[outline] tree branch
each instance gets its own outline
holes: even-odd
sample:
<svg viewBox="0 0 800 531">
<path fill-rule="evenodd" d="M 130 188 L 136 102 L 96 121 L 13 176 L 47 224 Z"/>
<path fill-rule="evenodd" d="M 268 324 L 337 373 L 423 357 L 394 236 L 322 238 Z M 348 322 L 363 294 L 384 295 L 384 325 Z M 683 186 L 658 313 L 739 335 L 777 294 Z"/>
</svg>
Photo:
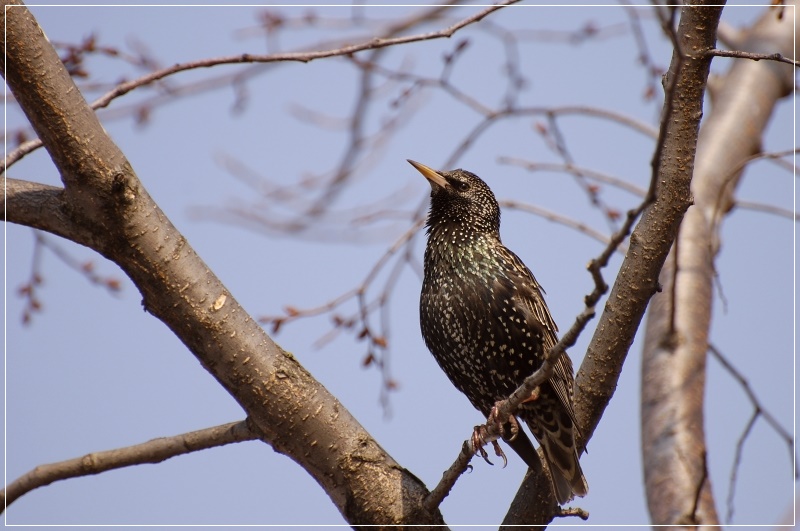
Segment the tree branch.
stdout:
<svg viewBox="0 0 800 531">
<path fill-rule="evenodd" d="M 369 38 L 357 44 L 347 45 L 325 50 L 268 54 L 240 54 L 215 58 L 210 58 L 180 63 L 152 72 L 137 79 L 120 84 L 91 104 L 91 108 L 95 110 L 106 107 L 113 100 L 137 88 L 148 85 L 175 74 L 191 70 L 222 65 L 254 63 L 297 62 L 307 63 L 319 59 L 346 56 L 369 50 L 375 50 L 409 43 L 450 37 L 463 28 L 477 22 L 503 7 L 519 2 L 521 0 L 503 0 L 442 30 L 414 35 L 389 38 Z M 3 172 L 20 159 L 42 145 L 41 140 L 31 140 L 20 146 L 6 157 L 3 162 Z M 13 5 L 12 1 L 2 3 L 5 5 Z"/>
<path fill-rule="evenodd" d="M 792 65 L 796 67 L 800 67 L 800 62 L 784 56 L 780 53 L 765 54 L 734 50 L 729 50 L 713 49 L 706 52 L 708 55 L 722 57 L 744 58 L 756 61 L 765 60 L 781 62 Z"/>
<path fill-rule="evenodd" d="M 250 430 L 246 420 L 213 427 L 169 437 L 160 438 L 136 445 L 107 451 L 89 453 L 81 457 L 55 463 L 38 466 L 15 480 L 0 492 L 0 512 L 20 497 L 35 489 L 61 480 L 98 474 L 107 471 L 142 464 L 155 464 L 177 456 L 228 444 L 259 439 L 258 435 Z"/>
<path fill-rule="evenodd" d="M 746 157 L 759 151 L 760 137 L 776 101 L 791 90 L 794 71 L 783 63 L 734 62 L 719 86 L 712 108 L 699 133 L 692 188 L 695 204 L 687 213 L 669 259 L 661 272 L 662 295 L 655 298 L 649 310 L 645 333 L 642 373 L 642 444 L 648 505 L 653 523 L 670 525 L 690 521 L 702 525 L 716 525 L 718 521 L 711 485 L 705 469 L 706 446 L 703 415 L 706 359 L 715 273 L 714 260 L 719 248 L 719 224 L 733 203 L 733 193 Z M 784 51 L 792 49 L 792 20 L 778 20 L 774 11 L 768 8 L 760 20 L 748 33 L 741 47 L 756 50 L 767 46 Z M 714 56 L 707 51 L 713 49 L 713 42 L 694 48 L 706 60 Z"/>
<path fill-rule="evenodd" d="M 731 472 L 727 500 L 726 523 L 732 523 L 734 509 L 733 502 L 735 495 L 737 474 L 741 461 L 744 445 L 755 422 L 761 416 L 784 441 L 788 447 L 790 463 L 796 464 L 794 448 L 794 438 L 763 405 L 756 395 L 745 376 L 738 370 L 731 363 L 714 345 L 709 343 L 708 348 L 711 354 L 740 385 L 747 396 L 753 407 L 753 412 L 742 434 L 737 442 L 734 461 Z M 800 477 L 800 473 L 795 464 L 794 478 Z"/>
<path fill-rule="evenodd" d="M 59 235 L 71 239 L 77 238 L 82 239 L 87 238 L 87 234 L 74 227 L 72 222 L 65 214 L 63 210 L 63 188 L 56 187 L 17 179 L 10 179 L 3 176 L 3 188 L 5 192 L 5 200 L 0 207 L 3 217 L 6 221 L 32 227 Z"/>
<path fill-rule="evenodd" d="M 387 454 L 335 397 L 308 373 L 291 354 L 281 349 L 247 313 L 191 247 L 148 194 L 120 149 L 114 144 L 83 97 L 30 12 L 19 1 L 3 1 L 6 29 L 3 76 L 60 172 L 64 186 L 61 212 L 71 223 L 76 242 L 91 247 L 119 265 L 142 293 L 144 309 L 164 322 L 229 393 L 239 402 L 265 441 L 300 464 L 321 485 L 347 521 L 362 524 L 443 524 L 440 512 L 426 513 L 421 504 L 428 492 L 422 483 Z M 40 189 L 51 200 L 55 194 L 54 190 Z"/>
</svg>

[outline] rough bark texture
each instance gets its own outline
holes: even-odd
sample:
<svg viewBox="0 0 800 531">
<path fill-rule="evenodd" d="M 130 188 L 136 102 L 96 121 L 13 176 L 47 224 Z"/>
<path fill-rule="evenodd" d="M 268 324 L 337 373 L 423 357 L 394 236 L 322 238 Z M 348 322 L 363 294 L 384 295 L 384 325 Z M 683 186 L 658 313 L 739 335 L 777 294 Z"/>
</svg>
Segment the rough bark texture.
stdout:
<svg viewBox="0 0 800 531">
<path fill-rule="evenodd" d="M 661 273 L 662 292 L 655 297 L 648 313 L 642 366 L 642 446 L 648 507 L 654 524 L 690 524 L 711 525 L 718 524 L 711 484 L 707 476 L 703 409 L 706 357 L 713 296 L 714 260 L 719 250 L 719 230 L 721 219 L 733 204 L 733 194 L 746 158 L 758 152 L 762 133 L 777 100 L 791 93 L 794 82 L 794 67 L 783 63 L 735 59 L 727 75 L 710 83 L 712 110 L 700 131 L 692 190 L 695 204 L 686 214 L 676 243 Z M 769 8 L 738 46 L 741 51 L 769 54 L 778 52 L 788 56 L 797 56 L 793 47 L 793 9 L 787 8 L 782 19 L 777 18 L 778 8 Z"/>
<path fill-rule="evenodd" d="M 164 322 L 231 395 L 237 400 L 268 443 L 297 462 L 324 488 L 347 521 L 353 524 L 443 523 L 440 513 L 424 513 L 421 502 L 428 492 L 421 482 L 392 459 L 349 413 L 294 357 L 277 346 L 240 306 L 151 199 L 121 151 L 107 135 L 28 10 L 18 2 L 3 2 L 6 19 L 6 68 L 2 74 L 60 172 L 64 190 L 28 185 L 8 179 L 9 191 L 6 213 L 8 221 L 30 224 L 92 248 L 118 264 L 128 274 L 142 294 L 144 309 Z"/>
<path fill-rule="evenodd" d="M 678 28 L 679 45 L 684 55 L 675 50 L 665 81 L 667 88 L 674 82 L 674 89 L 664 104 L 660 157 L 654 161 L 655 200 L 644 212 L 641 219 L 631 235 L 629 248 L 599 321 L 585 358 L 576 376 L 575 410 L 585 440 L 578 442 L 583 447 L 592 436 L 614 392 L 623 364 L 650 299 L 658 291 L 658 277 L 685 214 L 692 202 L 690 189 L 699 124 L 702 116 L 703 99 L 711 59 L 704 52 L 714 47 L 721 6 L 683 7 Z M 537 475 L 528 473 L 512 504 L 504 524 L 526 524 L 532 528 L 548 524 L 557 515 L 557 507 L 551 496 L 531 496 L 530 492 L 540 492 L 542 487 L 536 483 Z"/>
</svg>

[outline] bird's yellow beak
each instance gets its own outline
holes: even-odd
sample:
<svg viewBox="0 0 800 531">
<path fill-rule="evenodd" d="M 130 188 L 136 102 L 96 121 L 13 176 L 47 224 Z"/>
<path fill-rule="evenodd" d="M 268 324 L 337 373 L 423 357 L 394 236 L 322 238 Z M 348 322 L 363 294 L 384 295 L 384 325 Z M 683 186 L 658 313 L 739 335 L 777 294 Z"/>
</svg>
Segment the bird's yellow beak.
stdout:
<svg viewBox="0 0 800 531">
<path fill-rule="evenodd" d="M 406 160 L 416 169 L 431 183 L 442 188 L 446 188 L 448 184 L 445 178 L 437 171 L 425 165 L 415 161 L 408 159 Z"/>
</svg>

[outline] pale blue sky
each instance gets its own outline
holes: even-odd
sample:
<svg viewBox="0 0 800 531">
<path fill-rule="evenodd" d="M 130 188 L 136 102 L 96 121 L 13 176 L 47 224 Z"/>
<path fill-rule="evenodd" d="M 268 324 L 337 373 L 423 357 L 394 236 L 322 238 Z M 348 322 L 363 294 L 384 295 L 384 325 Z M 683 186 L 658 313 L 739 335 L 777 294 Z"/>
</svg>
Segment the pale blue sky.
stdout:
<svg viewBox="0 0 800 531">
<path fill-rule="evenodd" d="M 319 305 L 355 286 L 405 227 L 400 219 L 377 233 L 369 227 L 329 225 L 326 234 L 303 238 L 260 233 L 208 219 L 215 207 L 260 204 L 256 192 L 230 175 L 220 158 L 233 157 L 281 185 L 337 166 L 347 135 L 298 120 L 292 112 L 299 105 L 335 118 L 346 118 L 356 102 L 357 70 L 341 58 L 303 64 L 276 64 L 247 82 L 248 102 L 243 112 L 231 112 L 236 97 L 230 87 L 195 95 L 155 109 L 147 126 L 135 126 L 131 119 L 104 119 L 104 125 L 129 158 L 147 190 L 244 307 L 255 316 L 277 314 L 286 304 L 302 308 Z M 97 273 L 122 279 L 122 293 L 113 297 L 45 251 L 39 296 L 44 306 L 28 327 L 20 324 L 24 303 L 16 291 L 30 277 L 34 237 L 31 228 L 6 225 L 6 478 L 10 481 L 35 466 L 241 419 L 244 413 L 164 325 L 142 310 L 140 294 L 118 268 L 88 249 L 48 237 L 78 260 L 95 262 Z M 249 442 L 89 477 L 59 482 L 26 495 L 6 510 L 7 524 L 315 524 L 344 522 L 326 495 L 298 465 L 261 443 Z M 400 463 L 433 487 L 481 417 L 445 378 L 422 343 L 417 322 L 420 279 L 407 267 L 391 300 L 391 371 L 400 388 L 390 395 L 391 416 L 379 403 L 381 380 L 377 370 L 360 367 L 367 348 L 345 333 L 320 350 L 312 344 L 330 329 L 329 315 L 285 326 L 275 338 L 321 381 Z M 712 341 L 747 377 L 756 394 L 788 430 L 794 424 L 793 297 L 793 223 L 773 215 L 741 210 L 726 219 L 718 268 L 720 290 L 727 302 L 715 301 Z M 643 101 L 646 74 L 636 61 L 638 54 L 622 7 L 518 7 L 491 16 L 486 22 L 520 30 L 578 30 L 590 23 L 622 32 L 583 43 L 524 41 L 520 47 L 522 73 L 529 81 L 519 100 L 526 106 L 586 105 L 610 109 L 655 126 L 662 96 Z M 129 50 L 141 43 L 164 65 L 226 54 L 265 51 L 263 38 L 242 36 L 240 30 L 254 27 L 262 7 L 41 7 L 31 9 L 52 42 L 77 42 L 94 32 L 100 44 Z M 416 103 L 421 106 L 332 208 L 339 211 L 392 196 L 392 208 L 413 211 L 429 189 L 405 158 L 440 168 L 480 117 L 438 90 L 426 89 Z M 590 512 L 592 524 L 647 524 L 639 445 L 639 379 L 641 346 L 633 345 L 617 391 L 581 461 L 591 488 L 588 497 L 576 503 Z M 455 164 L 483 176 L 500 198 L 525 201 L 571 217 L 605 233 L 609 227 L 569 176 L 531 172 L 497 162 L 502 155 L 540 162 L 559 161 L 534 130 L 534 119 L 527 117 L 496 124 Z M 584 265 L 600 251 L 600 244 L 573 230 L 540 218 L 505 210 L 502 231 L 505 243 L 521 256 L 547 290 L 549 307 L 563 331 L 571 324 L 592 284 Z M 794 484 L 787 445 L 760 419 L 746 443 L 736 491 L 734 523 L 775 524 L 791 508 Z M 465 37 L 471 42 L 452 72 L 453 83 L 485 105 L 496 106 L 502 99 L 502 46 L 479 24 L 448 40 L 430 41 L 386 51 L 387 64 L 434 77 L 441 71 L 441 57 Z M 611 122 L 575 115 L 559 121 L 576 163 L 647 186 L 652 140 Z M 706 411 L 711 478 L 720 514 L 724 517 L 735 444 L 753 411 L 741 388 L 710 358 Z M 506 470 L 476 461 L 441 507 L 448 524 L 499 523 L 524 473 L 523 463 L 512 455 Z M 761 162 L 746 173 L 738 197 L 792 209 L 795 196 L 792 174 Z M 11 168 L 9 176 L 59 185 L 58 174 L 42 149 Z M 793 148 L 793 106 L 787 98 L 774 116 L 764 150 Z M 666 67 L 671 53 L 647 7 L 639 10 L 654 63 Z M 93 59 L 87 64 L 98 81 L 112 82 L 142 73 L 113 59 Z M 332 30 L 288 30 L 279 39 L 282 50 L 300 49 L 339 34 Z M 388 104 L 403 88 L 393 84 L 371 108 L 365 128 L 372 133 L 397 112 Z M 181 74 L 166 81 L 173 87 L 251 67 L 229 66 Z M 763 8 L 728 6 L 722 16 L 729 24 L 754 20 Z M 420 7 L 362 8 L 366 18 L 390 20 Z M 604 186 L 603 199 L 623 211 L 636 204 L 633 196 Z M 594 320 L 570 353 L 577 369 L 594 328 Z M 350 16 L 349 6 L 316 9 L 325 20 Z M 16 130 L 25 120 L 20 111 L 8 106 L 7 129 Z M 152 90 L 115 100 L 108 112 L 133 104 Z M 463 19 L 479 7 L 453 8 L 448 21 Z M 310 8 L 272 8 L 288 17 Z M 714 59 L 714 71 L 725 71 L 731 59 Z M 421 262 L 422 239 L 417 239 L 414 256 Z M 605 277 L 611 279 L 620 259 L 615 259 Z M 442 20 L 423 29 L 429 31 L 446 26 Z"/>
</svg>

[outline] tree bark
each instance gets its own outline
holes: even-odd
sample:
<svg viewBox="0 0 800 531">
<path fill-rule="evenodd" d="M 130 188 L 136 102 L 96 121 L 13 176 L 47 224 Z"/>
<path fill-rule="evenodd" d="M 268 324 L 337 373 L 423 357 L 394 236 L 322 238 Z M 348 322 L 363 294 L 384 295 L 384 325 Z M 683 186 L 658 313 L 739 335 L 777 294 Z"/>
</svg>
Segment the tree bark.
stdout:
<svg viewBox="0 0 800 531">
<path fill-rule="evenodd" d="M 353 525 L 443 524 L 440 512 L 425 513 L 422 502 L 428 491 L 416 477 L 395 462 L 350 414 L 291 354 L 281 349 L 241 307 L 146 192 L 123 153 L 115 145 L 85 101 L 30 12 L 18 1 L 4 1 L 6 33 L 4 78 L 60 172 L 64 188 L 32 187 L 7 178 L 9 193 L 5 213 L 8 221 L 33 225 L 92 248 L 119 265 L 141 291 L 144 309 L 164 322 L 229 393 L 239 402 L 266 443 L 295 460 L 324 488 L 345 519 Z"/>
<path fill-rule="evenodd" d="M 651 297 L 659 290 L 658 277 L 685 214 L 692 202 L 690 186 L 694 164 L 694 157 L 706 83 L 711 59 L 704 51 L 714 48 L 716 31 L 722 6 L 697 6 L 682 7 L 677 33 L 679 49 L 674 51 L 670 67 L 665 78 L 666 96 L 661 119 L 662 125 L 653 162 L 653 184 L 655 188 L 655 200 L 644 211 L 630 238 L 630 245 L 601 316 L 584 360 L 576 376 L 575 412 L 584 438 L 578 442 L 583 448 L 590 439 L 614 393 L 622 367 Z M 527 474 L 503 523 L 529 525 L 534 528 L 548 524 L 557 514 L 558 508 L 550 496 L 530 496 L 542 488 L 535 483 L 537 475 Z"/>
<path fill-rule="evenodd" d="M 720 248 L 719 230 L 722 217 L 732 208 L 734 192 L 745 160 L 759 151 L 761 135 L 777 100 L 791 93 L 794 82 L 793 66 L 776 62 L 735 59 L 732 67 L 724 77 L 708 84 L 713 108 L 700 131 L 692 190 L 695 204 L 686 214 L 677 239 L 660 275 L 662 292 L 654 298 L 646 322 L 642 372 L 642 448 L 647 499 L 653 525 L 715 525 L 719 523 L 707 469 L 703 413 L 706 358 L 713 297 L 714 260 Z M 778 8 L 767 8 L 765 14 L 748 32 L 740 47 L 742 51 L 770 54 L 778 52 L 788 56 L 796 55 L 793 45 L 793 9 L 785 8 L 782 19 L 777 18 Z"/>
</svg>

